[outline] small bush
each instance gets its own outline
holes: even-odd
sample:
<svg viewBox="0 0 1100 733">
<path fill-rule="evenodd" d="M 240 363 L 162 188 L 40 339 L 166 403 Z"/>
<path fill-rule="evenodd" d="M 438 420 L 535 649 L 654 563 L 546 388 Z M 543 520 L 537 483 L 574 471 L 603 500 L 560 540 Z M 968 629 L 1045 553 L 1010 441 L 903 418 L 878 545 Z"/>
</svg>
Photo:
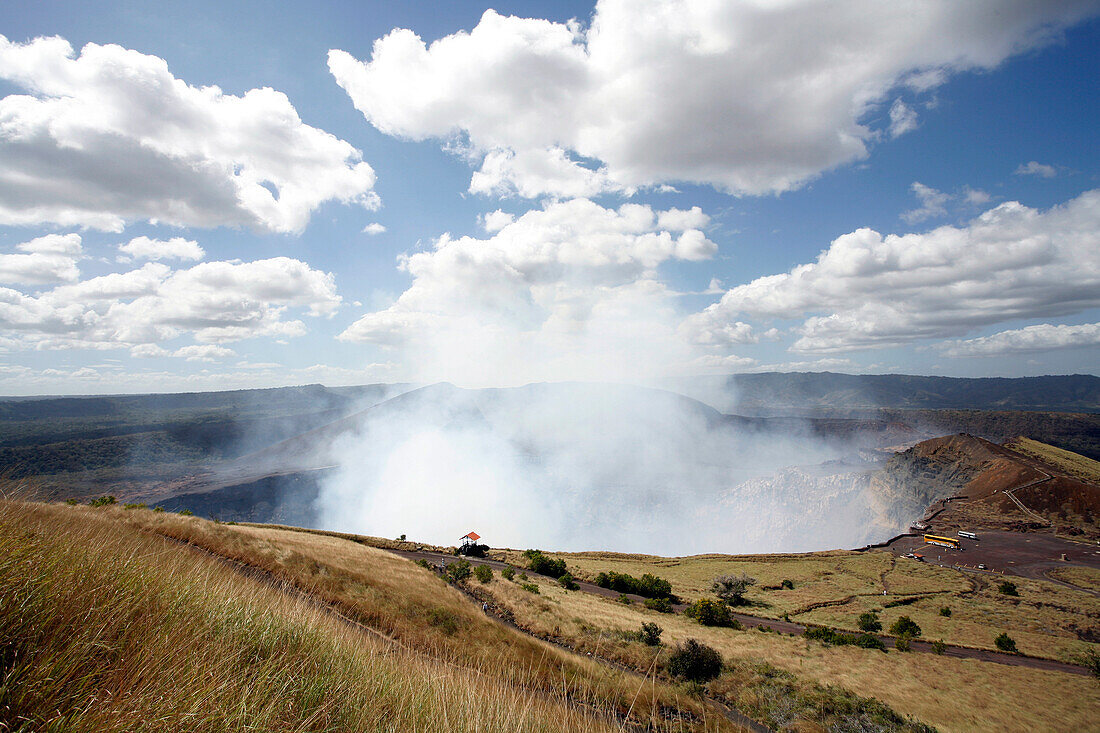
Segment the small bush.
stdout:
<svg viewBox="0 0 1100 733">
<path fill-rule="evenodd" d="M 486 565 L 478 565 L 473 570 L 474 575 L 480 583 L 485 584 L 491 582 L 493 575 L 492 569 Z"/>
<path fill-rule="evenodd" d="M 702 625 L 733 628 L 739 630 L 744 627 L 732 615 L 728 606 L 724 603 L 708 599 L 700 599 L 690 605 L 684 610 L 684 615 L 695 620 Z"/>
<path fill-rule="evenodd" d="M 156 513 L 163 513 L 165 510 L 162 508 L 164 507 L 156 506 L 152 510 Z"/>
<path fill-rule="evenodd" d="M 183 509 L 177 513 L 180 515 L 183 516 L 193 516 L 193 512 L 189 509 Z"/>
<path fill-rule="evenodd" d="M 644 574 L 639 579 L 627 574 L 610 571 L 599 572 L 594 582 L 596 585 L 623 593 L 630 593 L 649 598 L 674 598 L 670 582 L 648 573 Z"/>
<path fill-rule="evenodd" d="M 523 589 L 531 593 L 540 594 L 539 587 L 534 583 L 520 583 L 519 586 Z"/>
<path fill-rule="evenodd" d="M 946 645 L 943 640 L 937 640 L 932 643 L 931 648 L 933 653 L 937 655 L 943 655 L 946 649 Z"/>
<path fill-rule="evenodd" d="M 1016 584 L 1010 581 L 1003 581 L 998 587 L 999 593 L 1010 596 L 1019 596 Z"/>
<path fill-rule="evenodd" d="M 781 584 L 781 589 L 794 589 L 794 582 L 788 579 L 784 579 Z"/>
<path fill-rule="evenodd" d="M 875 610 L 862 613 L 858 618 L 857 623 L 859 629 L 865 632 L 876 632 L 881 631 L 882 625 Z"/>
<path fill-rule="evenodd" d="M 944 606 L 939 609 L 939 615 L 943 617 L 949 617 L 952 615 L 952 611 L 950 607 Z"/>
<path fill-rule="evenodd" d="M 722 667 L 722 658 L 718 651 L 693 639 L 688 639 L 677 646 L 670 657 L 668 664 L 668 671 L 672 676 L 694 682 L 703 683 L 715 678 L 720 674 Z"/>
<path fill-rule="evenodd" d="M 559 558 L 550 558 L 546 556 L 539 550 L 528 549 L 523 553 L 528 560 L 528 569 L 534 572 L 554 578 L 559 578 L 567 572 L 565 561 Z"/>
<path fill-rule="evenodd" d="M 905 635 L 914 638 L 919 637 L 922 632 L 921 628 L 908 616 L 901 616 L 890 626 L 890 633 L 899 636 Z"/>
<path fill-rule="evenodd" d="M 104 495 L 90 501 L 89 504 L 92 507 L 99 507 L 116 504 L 117 500 L 113 495 Z"/>
<path fill-rule="evenodd" d="M 415 564 L 421 567 L 429 570 L 433 570 L 432 564 L 425 559 L 421 558 L 415 561 Z"/>
<path fill-rule="evenodd" d="M 629 596 L 624 593 L 620 593 L 620 594 L 616 600 L 620 603 L 626 605 L 632 605 L 633 601 Z"/>
<path fill-rule="evenodd" d="M 529 577 L 526 572 L 521 572 L 519 576 L 521 580 L 528 580 Z"/>
<path fill-rule="evenodd" d="M 907 635 L 900 635 L 895 642 L 895 648 L 901 652 L 908 652 L 911 650 L 910 643 L 910 637 Z"/>
<path fill-rule="evenodd" d="M 403 542 L 407 541 L 406 540 L 406 534 L 400 534 L 396 539 L 396 541 Z"/>
<path fill-rule="evenodd" d="M 809 627 L 803 634 L 804 638 L 818 641 L 831 646 L 841 646 L 848 645 L 871 649 L 885 650 L 885 646 L 879 638 L 869 633 L 855 634 L 842 632 L 826 627 Z"/>
<path fill-rule="evenodd" d="M 126 510 L 138 509 L 142 509 L 146 508 L 146 504 L 142 503 L 127 503 L 122 506 Z"/>
<path fill-rule="evenodd" d="M 508 581 L 512 581 L 515 577 L 515 569 L 511 566 L 506 566 L 501 572 L 502 577 Z"/>
<path fill-rule="evenodd" d="M 65 503 L 70 506 L 74 506 L 80 503 L 78 500 L 74 498 L 70 498 L 65 500 Z"/>
<path fill-rule="evenodd" d="M 469 561 L 464 560 L 448 564 L 445 571 L 448 579 L 454 583 L 458 583 L 470 577 L 472 570 Z"/>
<path fill-rule="evenodd" d="M 1078 661 L 1083 666 L 1090 671 L 1094 677 L 1100 680 L 1100 655 L 1094 649 L 1088 649 Z"/>
<path fill-rule="evenodd" d="M 716 577 L 711 584 L 711 590 L 720 599 L 733 606 L 747 605 L 748 601 L 743 597 L 749 587 L 756 584 L 757 580 L 743 573 L 739 576 L 725 575 Z"/>
<path fill-rule="evenodd" d="M 577 590 L 579 587 L 572 575 L 567 572 L 558 577 L 559 584 L 566 590 Z"/>
<path fill-rule="evenodd" d="M 648 599 L 644 601 L 645 608 L 662 613 L 673 613 L 672 602 L 666 598 L 658 598 L 656 599 Z"/>
<path fill-rule="evenodd" d="M 641 625 L 640 638 L 643 643 L 649 646 L 656 646 L 660 644 L 660 640 L 663 630 L 660 626 L 655 623 L 649 622 L 643 622 Z"/>
<path fill-rule="evenodd" d="M 434 608 L 429 610 L 428 615 L 428 623 L 432 626 L 438 628 L 446 634 L 451 635 L 457 631 L 459 626 L 457 617 L 451 610 L 440 608 Z"/>
<path fill-rule="evenodd" d="M 996 647 L 1001 651 L 1009 653 L 1018 653 L 1016 642 L 1003 631 L 994 641 Z"/>
</svg>

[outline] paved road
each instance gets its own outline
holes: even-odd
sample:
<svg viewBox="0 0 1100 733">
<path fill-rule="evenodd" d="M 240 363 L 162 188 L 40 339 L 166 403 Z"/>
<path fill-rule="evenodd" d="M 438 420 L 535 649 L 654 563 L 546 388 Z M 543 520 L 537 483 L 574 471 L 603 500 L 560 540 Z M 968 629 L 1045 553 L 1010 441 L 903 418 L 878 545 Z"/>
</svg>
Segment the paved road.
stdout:
<svg viewBox="0 0 1100 733">
<path fill-rule="evenodd" d="M 1085 675 L 1091 674 L 1083 667 L 1054 660 L 1002 653 L 995 651 L 948 645 L 943 656 L 966 659 L 971 659 L 1008 665 Z M 797 623 L 734 612 L 735 617 L 746 627 L 767 627 L 775 631 L 788 634 L 802 634 L 807 627 Z M 412 560 L 423 559 L 436 566 L 442 561 L 449 564 L 459 560 L 455 556 L 425 551 L 414 551 L 391 549 L 390 552 Z M 620 593 L 588 582 L 576 580 L 581 591 L 610 598 L 618 598 Z M 473 558 L 472 562 L 489 566 L 501 570 L 510 565 L 496 560 Z M 932 644 L 924 641 L 911 641 L 911 649 L 917 652 L 932 653 Z M 877 635 L 888 647 L 893 645 L 895 637 Z M 644 602 L 644 597 L 626 593 L 635 602 Z M 678 603 L 674 608 L 677 612 L 682 612 L 686 606 Z"/>
</svg>

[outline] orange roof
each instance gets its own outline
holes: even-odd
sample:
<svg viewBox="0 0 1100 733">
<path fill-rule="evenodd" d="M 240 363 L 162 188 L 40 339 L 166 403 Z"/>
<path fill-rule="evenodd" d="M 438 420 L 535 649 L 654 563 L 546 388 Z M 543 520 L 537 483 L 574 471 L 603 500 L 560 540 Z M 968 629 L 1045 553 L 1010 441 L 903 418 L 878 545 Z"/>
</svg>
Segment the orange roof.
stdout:
<svg viewBox="0 0 1100 733">
<path fill-rule="evenodd" d="M 469 532 L 468 534 L 464 535 L 463 539 L 469 539 L 473 541 L 480 539 L 480 535 L 475 532 Z"/>
</svg>

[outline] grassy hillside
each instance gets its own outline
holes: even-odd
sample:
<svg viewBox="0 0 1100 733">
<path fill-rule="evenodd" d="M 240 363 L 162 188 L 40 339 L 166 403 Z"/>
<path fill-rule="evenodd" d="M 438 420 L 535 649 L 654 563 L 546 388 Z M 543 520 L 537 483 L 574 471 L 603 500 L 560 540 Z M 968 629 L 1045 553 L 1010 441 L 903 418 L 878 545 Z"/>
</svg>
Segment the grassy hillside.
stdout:
<svg viewBox="0 0 1100 733">
<path fill-rule="evenodd" d="M 454 730 L 611 731 L 625 726 L 657 730 L 733 730 L 712 708 L 661 683 L 645 682 L 529 638 L 490 621 L 460 593 L 411 563 L 353 543 L 327 549 L 322 563 L 286 543 L 210 522 L 148 511 L 3 502 L 0 513 L 0 729 L 99 731 L 168 730 L 218 731 L 227 730 Z M 310 594 L 311 602 L 258 576 L 249 580 L 224 562 L 164 538 L 170 535 L 245 560 Z M 346 621 L 320 601 L 333 603 Z M 375 631 L 364 634 L 355 621 Z"/>
<path fill-rule="evenodd" d="M 1024 454 L 1038 459 L 1084 481 L 1100 486 L 1100 462 L 1079 454 L 1021 436 L 1014 439 L 1006 444 L 1010 448 Z"/>
</svg>

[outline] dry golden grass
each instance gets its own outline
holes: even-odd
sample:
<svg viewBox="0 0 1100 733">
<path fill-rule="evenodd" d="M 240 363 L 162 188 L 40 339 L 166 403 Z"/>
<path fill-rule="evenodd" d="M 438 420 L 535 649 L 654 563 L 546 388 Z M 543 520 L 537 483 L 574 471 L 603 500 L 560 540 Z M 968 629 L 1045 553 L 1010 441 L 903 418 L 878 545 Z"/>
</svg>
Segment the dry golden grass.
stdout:
<svg viewBox="0 0 1100 733">
<path fill-rule="evenodd" d="M 620 729 L 609 711 L 588 710 L 572 701 L 574 688 L 564 679 L 556 692 L 526 690 L 501 676 L 475 675 L 372 639 L 318 607 L 261 582 L 242 577 L 218 561 L 125 526 L 100 512 L 2 501 L 0 505 L 0 731 L 300 731 L 557 730 L 608 731 Z"/>
<path fill-rule="evenodd" d="M 1011 731 L 1078 731 L 1096 729 L 1096 711 L 1100 709 L 1100 687 L 1089 677 L 916 653 L 884 652 L 847 647 L 828 647 L 799 638 L 770 633 L 703 627 L 682 616 L 665 615 L 589 594 L 565 591 L 555 584 L 539 578 L 540 594 L 535 596 L 499 578 L 490 585 L 492 592 L 513 609 L 519 621 L 542 633 L 554 633 L 576 641 L 581 648 L 614 651 L 636 664 L 652 659 L 653 649 L 620 642 L 624 632 L 637 630 L 643 621 L 656 622 L 664 628 L 663 642 L 670 643 L 693 637 L 719 649 L 736 670 L 762 662 L 793 674 L 805 684 L 836 685 L 862 696 L 878 698 L 894 709 L 946 731 L 998 730 Z M 732 701 L 749 701 L 759 693 L 756 687 L 739 686 L 732 680 L 728 692 Z M 737 675 L 731 672 L 711 685 L 712 690 L 721 691 L 724 678 Z"/>
<path fill-rule="evenodd" d="M 1019 437 L 1005 445 L 1015 451 L 1031 456 L 1049 464 L 1071 475 L 1090 483 L 1100 485 L 1100 462 L 1081 455 L 1024 437 Z"/>
<path fill-rule="evenodd" d="M 620 715 L 630 712 L 630 723 L 659 730 L 732 729 L 705 704 L 665 684 L 651 682 L 641 687 L 639 679 L 525 636 L 486 617 L 471 601 L 432 573 L 391 554 L 334 534 L 219 524 L 196 518 L 142 510 L 128 511 L 111 507 L 93 510 L 77 507 L 74 512 L 99 512 L 151 532 L 186 541 L 267 572 L 335 605 L 341 612 L 395 639 L 404 648 L 469 670 L 474 674 L 507 680 L 507 684 L 542 695 L 552 695 L 565 686 L 572 700 L 596 709 L 609 709 Z M 682 712 L 697 724 L 673 724 L 664 718 L 670 712 Z"/>
<path fill-rule="evenodd" d="M 1096 591 L 1100 591 L 1100 570 L 1087 567 L 1069 567 L 1065 568 L 1057 568 L 1048 572 L 1050 576 L 1062 581 L 1079 587 Z"/>
<path fill-rule="evenodd" d="M 675 558 L 607 553 L 560 554 L 577 577 L 591 580 L 602 569 L 639 575 L 649 572 L 669 580 L 675 593 L 688 601 L 710 596 L 710 583 L 716 575 L 746 573 L 759 581 L 746 596 L 755 604 L 740 611 L 774 619 L 787 614 L 793 622 L 822 624 L 855 631 L 860 613 L 877 608 L 886 628 L 900 615 L 910 615 L 922 628 L 925 638 L 978 648 L 995 649 L 994 638 L 1004 630 L 1016 640 L 1021 653 L 1072 662 L 1093 645 L 1080 640 L 1076 630 L 1095 625 L 1100 617 L 1100 598 L 1047 582 L 1013 578 L 1020 590 L 1019 599 L 1000 594 L 990 579 L 898 557 L 886 551 L 860 552 L 840 551 L 799 555 L 729 556 L 709 555 Z M 514 551 L 504 551 L 509 561 L 522 566 L 522 555 Z M 916 597 L 913 604 L 884 608 L 889 604 Z M 951 617 L 941 617 L 939 611 L 944 605 L 953 609 Z M 792 580 L 794 589 L 778 589 L 784 579 Z"/>
</svg>

